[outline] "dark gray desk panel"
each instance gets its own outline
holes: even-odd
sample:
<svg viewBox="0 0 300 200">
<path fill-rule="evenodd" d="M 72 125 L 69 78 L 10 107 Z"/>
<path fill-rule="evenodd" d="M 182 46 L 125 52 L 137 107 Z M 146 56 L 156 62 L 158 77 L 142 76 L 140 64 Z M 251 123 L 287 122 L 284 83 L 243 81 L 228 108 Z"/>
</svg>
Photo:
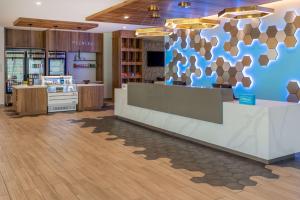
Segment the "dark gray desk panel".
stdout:
<svg viewBox="0 0 300 200">
<path fill-rule="evenodd" d="M 135 83 L 128 83 L 128 105 L 169 113 L 210 122 L 222 124 L 223 122 L 223 101 L 233 101 L 233 96 L 231 89 L 207 88 L 197 88 L 181 86 L 170 86 L 157 84 Z"/>
</svg>

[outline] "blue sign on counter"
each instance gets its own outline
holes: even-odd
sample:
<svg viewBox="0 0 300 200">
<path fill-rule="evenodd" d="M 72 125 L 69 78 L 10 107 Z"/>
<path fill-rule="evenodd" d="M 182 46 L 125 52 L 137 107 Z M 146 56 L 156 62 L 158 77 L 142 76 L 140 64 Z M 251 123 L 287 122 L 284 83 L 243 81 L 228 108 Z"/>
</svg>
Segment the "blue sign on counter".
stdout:
<svg viewBox="0 0 300 200">
<path fill-rule="evenodd" d="M 239 104 L 250 105 L 256 105 L 256 96 L 252 94 L 241 94 L 239 97 Z"/>
</svg>

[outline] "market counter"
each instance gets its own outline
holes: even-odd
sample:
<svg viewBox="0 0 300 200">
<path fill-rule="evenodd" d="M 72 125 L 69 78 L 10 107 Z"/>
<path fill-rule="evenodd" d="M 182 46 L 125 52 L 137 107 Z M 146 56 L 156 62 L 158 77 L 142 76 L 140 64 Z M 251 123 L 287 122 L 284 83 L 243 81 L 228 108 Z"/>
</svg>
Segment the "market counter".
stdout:
<svg viewBox="0 0 300 200">
<path fill-rule="evenodd" d="M 62 102 L 65 95 L 60 95 L 60 97 L 55 97 L 49 96 L 47 90 L 47 86 L 43 85 L 36 85 L 32 86 L 23 85 L 13 86 L 13 108 L 16 113 L 22 116 L 29 115 L 48 114 L 49 98 L 60 98 Z M 104 101 L 104 84 L 77 84 L 78 96 L 78 101 L 77 110 L 80 111 L 89 110 L 93 110 L 102 108 Z"/>
<path fill-rule="evenodd" d="M 292 157 L 295 153 L 300 152 L 300 136 L 299 132 L 300 104 L 262 100 L 257 100 L 257 106 L 240 105 L 237 101 L 227 102 L 223 102 L 223 123 L 219 124 L 193 118 L 151 109 L 134 106 L 128 104 L 128 88 L 115 89 L 115 115 L 122 119 L 178 137 L 182 138 L 215 148 L 259 161 L 265 163 L 271 163 L 283 159 Z M 203 112 L 195 107 L 195 112 Z"/>
<path fill-rule="evenodd" d="M 19 85 L 13 87 L 13 97 L 12 95 L 13 103 L 13 108 L 17 114 L 21 115 L 29 115 L 46 114 L 47 112 L 47 87 L 45 86 L 35 86 Z"/>
</svg>

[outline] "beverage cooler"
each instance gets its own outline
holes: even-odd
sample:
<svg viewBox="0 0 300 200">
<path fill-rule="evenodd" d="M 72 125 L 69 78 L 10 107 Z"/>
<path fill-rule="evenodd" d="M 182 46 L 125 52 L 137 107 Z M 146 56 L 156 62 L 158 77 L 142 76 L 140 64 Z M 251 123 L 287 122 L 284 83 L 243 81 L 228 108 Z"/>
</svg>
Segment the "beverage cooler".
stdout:
<svg viewBox="0 0 300 200">
<path fill-rule="evenodd" d="M 58 76 L 65 75 L 66 73 L 66 52 L 49 52 L 49 62 L 48 67 L 49 65 L 49 75 L 52 76 Z"/>
<path fill-rule="evenodd" d="M 28 50 L 27 53 L 27 68 L 26 66 L 27 78 L 31 75 L 40 76 L 46 75 L 45 74 L 45 51 L 43 50 Z"/>
<path fill-rule="evenodd" d="M 26 52 L 21 50 L 9 50 L 5 52 L 6 58 L 6 63 L 5 78 L 6 82 L 5 93 L 5 104 L 7 105 L 11 105 L 12 103 L 12 89 L 13 85 L 18 85 L 23 83 L 25 75 L 25 74 Z"/>
</svg>

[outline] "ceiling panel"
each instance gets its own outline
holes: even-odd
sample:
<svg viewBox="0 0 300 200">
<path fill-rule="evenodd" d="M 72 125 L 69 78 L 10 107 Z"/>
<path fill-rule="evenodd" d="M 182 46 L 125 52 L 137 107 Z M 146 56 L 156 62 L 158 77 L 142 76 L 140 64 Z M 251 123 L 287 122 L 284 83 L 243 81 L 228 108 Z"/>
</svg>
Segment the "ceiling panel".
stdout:
<svg viewBox="0 0 300 200">
<path fill-rule="evenodd" d="M 179 0 L 128 0 L 121 3 L 87 17 L 86 19 L 90 21 L 108 22 L 115 23 L 122 23 L 140 25 L 160 26 L 164 24 L 165 19 L 172 18 L 185 18 L 202 17 L 214 15 L 226 7 L 233 7 L 253 5 L 257 5 L 274 2 L 279 0 L 214 0 L 216 1 L 208 0 L 190 0 L 192 6 L 186 9 L 178 7 Z M 150 17 L 151 13 L 147 11 L 149 4 L 155 4 L 159 6 L 160 10 L 159 12 L 161 17 L 158 19 L 154 19 Z M 129 19 L 124 19 L 125 15 L 129 16 Z"/>
</svg>

